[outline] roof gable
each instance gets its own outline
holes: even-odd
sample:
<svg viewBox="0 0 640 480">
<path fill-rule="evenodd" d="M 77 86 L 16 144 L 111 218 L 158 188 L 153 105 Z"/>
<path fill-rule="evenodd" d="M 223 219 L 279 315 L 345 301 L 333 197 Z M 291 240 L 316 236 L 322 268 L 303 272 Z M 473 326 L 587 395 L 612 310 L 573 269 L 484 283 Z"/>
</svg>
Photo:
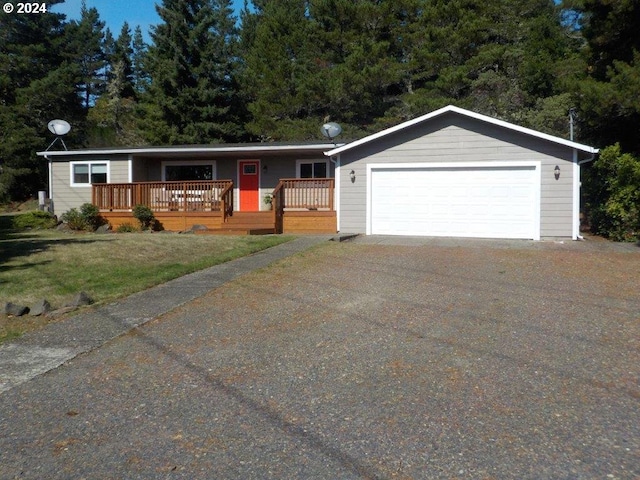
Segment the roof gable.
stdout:
<svg viewBox="0 0 640 480">
<path fill-rule="evenodd" d="M 582 144 L 520 126 L 494 118 L 463 109 L 452 105 L 450 105 L 440 109 L 381 131 L 358 140 L 325 152 L 326 156 L 333 156 L 398 132 L 448 113 L 454 113 L 483 122 L 491 124 L 540 139 L 592 154 L 598 153 L 598 149 Z"/>
</svg>

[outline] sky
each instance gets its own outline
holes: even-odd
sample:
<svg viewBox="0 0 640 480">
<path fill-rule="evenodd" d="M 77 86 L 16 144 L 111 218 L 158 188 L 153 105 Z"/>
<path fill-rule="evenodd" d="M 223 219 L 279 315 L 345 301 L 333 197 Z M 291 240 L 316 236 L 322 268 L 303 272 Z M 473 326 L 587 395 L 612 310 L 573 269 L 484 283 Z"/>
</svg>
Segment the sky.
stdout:
<svg viewBox="0 0 640 480">
<path fill-rule="evenodd" d="M 160 0 L 156 2 L 152 0 L 85 0 L 87 8 L 95 7 L 99 14 L 100 18 L 112 32 L 113 36 L 117 38 L 124 22 L 128 23 L 132 33 L 137 25 L 140 25 L 146 42 L 150 40 L 148 32 L 151 25 L 156 25 L 160 23 L 160 19 L 156 12 L 155 7 L 156 3 L 160 3 Z M 67 15 L 67 21 L 72 20 L 79 20 L 82 0 L 66 0 L 61 4 L 57 4 L 49 7 L 50 11 Z M 244 0 L 234 0 L 233 2 L 237 13 L 241 10 L 244 4 Z"/>
</svg>

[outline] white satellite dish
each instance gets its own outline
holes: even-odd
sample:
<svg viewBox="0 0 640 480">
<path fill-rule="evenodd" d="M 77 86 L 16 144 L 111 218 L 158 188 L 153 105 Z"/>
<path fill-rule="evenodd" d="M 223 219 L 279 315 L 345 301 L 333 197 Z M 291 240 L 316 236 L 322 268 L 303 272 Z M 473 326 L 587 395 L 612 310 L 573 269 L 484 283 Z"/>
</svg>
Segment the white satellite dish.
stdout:
<svg viewBox="0 0 640 480">
<path fill-rule="evenodd" d="M 321 128 L 322 134 L 326 137 L 333 141 L 333 139 L 339 135 L 343 131 L 340 125 L 334 122 L 330 122 L 324 124 Z"/>
<path fill-rule="evenodd" d="M 71 125 L 67 121 L 59 119 L 53 119 L 48 124 L 48 128 L 50 132 L 57 136 L 54 140 L 45 151 L 47 151 L 54 145 L 56 141 L 60 140 L 66 151 L 67 149 L 66 145 L 60 136 L 66 135 L 71 129 Z"/>
<path fill-rule="evenodd" d="M 54 119 L 48 123 L 48 129 L 57 136 L 61 136 L 66 134 L 70 131 L 71 127 L 69 123 L 64 120 L 58 119 Z"/>
</svg>

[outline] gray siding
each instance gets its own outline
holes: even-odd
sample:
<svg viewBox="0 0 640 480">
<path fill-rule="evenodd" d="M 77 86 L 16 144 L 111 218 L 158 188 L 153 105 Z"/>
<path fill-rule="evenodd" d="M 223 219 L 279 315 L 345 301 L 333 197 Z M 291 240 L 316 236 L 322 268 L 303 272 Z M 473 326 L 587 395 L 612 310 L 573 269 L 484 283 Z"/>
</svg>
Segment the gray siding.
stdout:
<svg viewBox="0 0 640 480">
<path fill-rule="evenodd" d="M 52 193 L 55 213 L 59 215 L 73 208 L 77 208 L 84 203 L 91 202 L 91 187 L 71 187 L 70 161 L 110 161 L 110 183 L 129 183 L 129 164 L 127 155 L 85 155 L 71 157 L 57 157 L 52 166 Z M 281 178 L 296 178 L 296 160 L 309 160 L 328 161 L 327 157 L 320 154 L 303 154 L 281 155 L 249 155 L 243 156 L 233 155 L 213 159 L 202 156 L 195 158 L 183 158 L 185 162 L 216 161 L 216 179 L 231 179 L 237 187 L 238 181 L 238 160 L 260 160 L 260 198 L 273 191 Z M 179 156 L 173 157 L 166 156 L 160 157 L 135 156 L 131 162 L 132 182 L 157 182 L 162 181 L 162 162 L 180 160 Z M 238 208 L 238 189 L 234 188 L 235 208 Z M 329 162 L 331 178 L 335 176 L 335 168 L 333 163 Z M 261 210 L 269 207 L 261 201 Z"/>
<path fill-rule="evenodd" d="M 91 202 L 92 191 L 90 186 L 83 186 L 79 187 L 71 186 L 71 161 L 89 161 L 93 162 L 106 161 L 109 163 L 109 178 L 111 183 L 127 183 L 129 180 L 129 168 L 128 157 L 125 155 L 112 155 L 110 156 L 83 156 L 82 158 L 76 157 L 60 160 L 56 159 L 52 164 L 51 175 L 52 191 L 48 193 L 54 200 L 53 205 L 55 214 L 59 215 L 73 208 L 79 208 L 82 204 Z"/>
<path fill-rule="evenodd" d="M 367 164 L 382 163 L 421 163 L 494 162 L 541 161 L 541 237 L 571 237 L 573 233 L 573 174 L 572 149 L 527 135 L 452 113 L 441 116 L 355 148 L 342 153 L 340 160 L 340 227 L 341 232 L 366 233 L 366 182 Z M 560 178 L 556 181 L 553 171 L 557 164 L 561 170 Z M 356 180 L 353 184 L 349 177 L 351 169 L 356 173 Z"/>
</svg>

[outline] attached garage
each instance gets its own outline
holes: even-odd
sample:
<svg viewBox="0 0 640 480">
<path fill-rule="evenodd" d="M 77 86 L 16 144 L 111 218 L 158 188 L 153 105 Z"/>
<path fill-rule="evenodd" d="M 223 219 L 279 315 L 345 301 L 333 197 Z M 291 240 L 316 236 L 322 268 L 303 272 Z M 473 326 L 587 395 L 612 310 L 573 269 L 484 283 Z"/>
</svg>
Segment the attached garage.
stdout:
<svg viewBox="0 0 640 480">
<path fill-rule="evenodd" d="M 539 239 L 539 213 L 536 207 L 539 203 L 539 164 L 502 165 L 498 164 L 457 165 L 453 164 L 415 165 L 370 165 L 369 200 L 370 227 L 366 231 L 371 234 L 530 239 Z"/>
<path fill-rule="evenodd" d="M 391 235 L 520 239 L 565 238 L 579 239 L 580 187 L 580 164 L 594 160 L 598 149 L 451 106 L 439 110 L 326 152 L 336 165 L 336 177 L 338 228 L 340 232 L 373 235 Z"/>
</svg>

